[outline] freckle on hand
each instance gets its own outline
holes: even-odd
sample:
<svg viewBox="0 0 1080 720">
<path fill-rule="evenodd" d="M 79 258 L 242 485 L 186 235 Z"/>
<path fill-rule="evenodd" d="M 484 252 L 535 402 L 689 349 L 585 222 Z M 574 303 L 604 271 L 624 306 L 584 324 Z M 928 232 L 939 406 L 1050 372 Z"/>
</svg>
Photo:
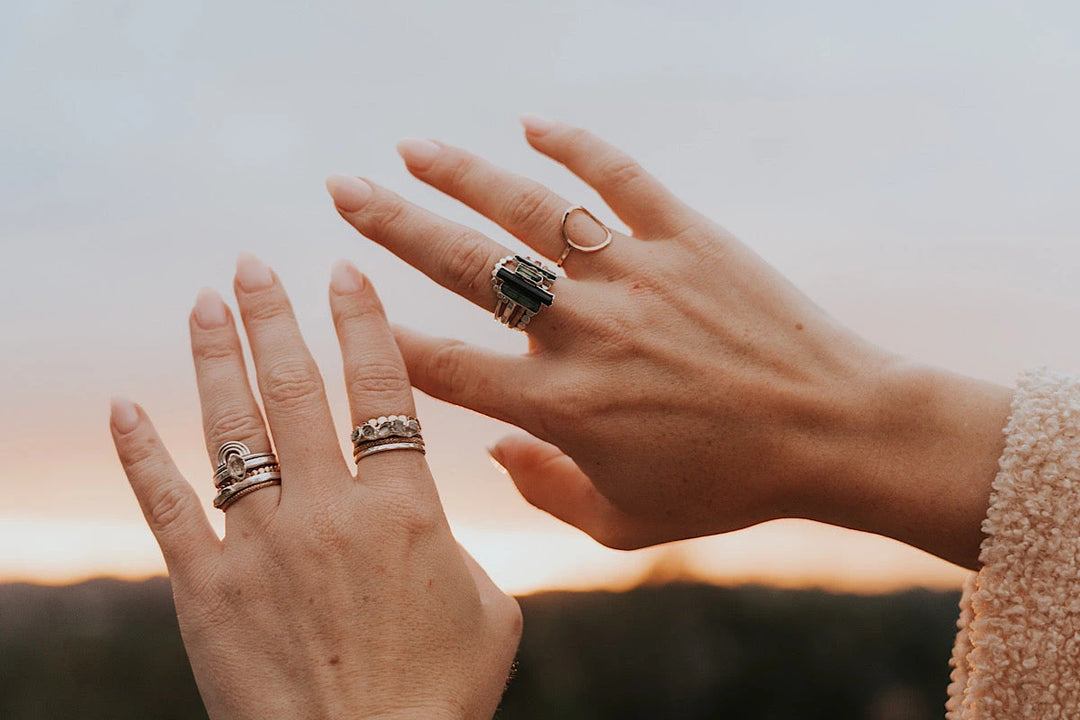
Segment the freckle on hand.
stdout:
<svg viewBox="0 0 1080 720">
<path fill-rule="evenodd" d="M 329 664 L 332 665 L 336 665 L 340 664 L 340 657 L 336 655 L 329 657 Z"/>
<path fill-rule="evenodd" d="M 795 329 L 799 331 L 803 330 L 804 328 L 803 324 L 802 323 L 798 323 L 795 325 Z"/>
</svg>

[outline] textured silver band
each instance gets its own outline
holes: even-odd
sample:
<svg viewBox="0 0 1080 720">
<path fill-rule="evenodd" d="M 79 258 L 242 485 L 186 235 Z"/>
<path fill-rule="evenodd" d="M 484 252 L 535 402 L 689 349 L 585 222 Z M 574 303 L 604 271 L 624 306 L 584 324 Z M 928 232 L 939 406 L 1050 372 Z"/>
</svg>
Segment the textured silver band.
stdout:
<svg viewBox="0 0 1080 720">
<path fill-rule="evenodd" d="M 422 454 L 426 454 L 425 446 L 422 440 L 418 441 L 414 439 L 412 440 L 404 440 L 397 442 L 391 442 L 373 445 L 357 450 L 354 454 L 354 459 L 357 463 L 363 458 L 377 453 L 395 450 L 414 450 L 418 451 Z"/>
<path fill-rule="evenodd" d="M 261 488 L 281 484 L 281 475 L 279 470 L 272 470 L 254 474 L 236 483 L 223 487 L 213 501 L 214 507 L 223 511 L 230 505 L 242 496 Z"/>
</svg>

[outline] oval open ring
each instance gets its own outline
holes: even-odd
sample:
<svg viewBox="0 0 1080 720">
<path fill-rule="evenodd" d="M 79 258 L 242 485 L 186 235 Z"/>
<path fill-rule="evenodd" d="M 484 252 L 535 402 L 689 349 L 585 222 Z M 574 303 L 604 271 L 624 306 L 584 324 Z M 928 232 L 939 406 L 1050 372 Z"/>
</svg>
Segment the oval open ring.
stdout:
<svg viewBox="0 0 1080 720">
<path fill-rule="evenodd" d="M 567 246 L 555 264 L 560 267 L 573 249 L 588 253 L 596 252 L 610 245 L 614 238 L 613 231 L 582 205 L 570 206 L 563 214 L 561 221 L 561 234 Z M 605 239 L 596 245 L 588 246 L 579 245 L 569 238 L 566 226 L 569 216 L 576 211 L 580 211 L 584 213 L 604 230 L 606 235 Z"/>
</svg>

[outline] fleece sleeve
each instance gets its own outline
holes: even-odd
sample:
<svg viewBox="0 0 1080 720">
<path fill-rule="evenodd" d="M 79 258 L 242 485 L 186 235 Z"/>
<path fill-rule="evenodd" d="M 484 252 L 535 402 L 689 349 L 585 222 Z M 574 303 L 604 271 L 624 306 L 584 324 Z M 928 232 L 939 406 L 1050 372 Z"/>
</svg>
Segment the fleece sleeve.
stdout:
<svg viewBox="0 0 1080 720">
<path fill-rule="evenodd" d="M 1021 374 L 1006 429 L 1006 444 L 993 485 L 988 512 L 982 526 L 985 536 L 980 552 L 980 570 L 969 578 L 962 597 L 947 710 L 947 720 L 1049 720 L 1057 718 L 1080 718 L 1080 378 L 1042 369 Z"/>
</svg>

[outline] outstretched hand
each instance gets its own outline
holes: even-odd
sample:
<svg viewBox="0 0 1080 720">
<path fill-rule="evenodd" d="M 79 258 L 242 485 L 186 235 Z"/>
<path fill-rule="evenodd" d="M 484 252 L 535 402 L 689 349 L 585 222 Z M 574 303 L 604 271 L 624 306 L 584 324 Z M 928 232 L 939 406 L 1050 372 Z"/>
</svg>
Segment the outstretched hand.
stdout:
<svg viewBox="0 0 1080 720">
<path fill-rule="evenodd" d="M 596 253 L 570 252 L 552 289 L 556 300 L 530 320 L 528 354 L 514 357 L 400 328 L 394 330 L 413 384 L 428 394 L 514 424 L 530 434 L 503 439 L 492 451 L 528 501 L 612 547 L 631 548 L 736 529 L 774 518 L 807 517 L 893 536 L 959 562 L 972 563 L 1009 397 L 1005 390 L 925 372 L 842 328 L 745 245 L 675 197 L 627 155 L 580 128 L 532 117 L 523 119 L 528 143 L 590 184 L 631 231 Z M 473 229 L 442 219 L 368 180 L 334 175 L 327 183 L 339 213 L 355 228 L 451 290 L 491 312 L 496 306 L 491 270 L 510 250 Z M 513 174 L 461 149 L 428 140 L 406 140 L 398 148 L 411 174 L 491 219 L 547 259 L 558 259 L 566 248 L 560 224 L 564 211 L 575 204 L 536 182 Z M 584 213 L 572 213 L 565 228 L 575 243 L 589 247 L 604 241 L 605 230 Z M 970 410 L 984 413 L 972 423 Z"/>
<path fill-rule="evenodd" d="M 211 468 L 219 447 L 229 440 L 242 443 L 254 453 L 271 453 L 271 437 L 280 463 L 281 484 L 258 488 L 227 505 L 225 539 L 217 538 L 194 491 L 177 470 L 143 410 L 126 401 L 114 401 L 111 429 L 121 462 L 168 565 L 182 635 L 202 697 L 212 718 L 403 718 L 459 720 L 492 717 L 501 695 L 520 635 L 521 615 L 514 599 L 503 594 L 452 537 L 424 456 L 413 450 L 396 450 L 360 458 L 355 476 L 343 458 L 319 372 L 302 339 L 286 293 L 275 273 L 249 254 L 239 261 L 235 292 L 249 340 L 266 417 L 265 423 L 248 382 L 239 338 L 230 312 L 215 291 L 203 290 L 189 323 Z M 374 289 L 354 267 L 340 262 L 334 269 L 329 298 L 341 344 L 353 424 L 384 415 L 416 413 L 405 369 Z"/>
</svg>

